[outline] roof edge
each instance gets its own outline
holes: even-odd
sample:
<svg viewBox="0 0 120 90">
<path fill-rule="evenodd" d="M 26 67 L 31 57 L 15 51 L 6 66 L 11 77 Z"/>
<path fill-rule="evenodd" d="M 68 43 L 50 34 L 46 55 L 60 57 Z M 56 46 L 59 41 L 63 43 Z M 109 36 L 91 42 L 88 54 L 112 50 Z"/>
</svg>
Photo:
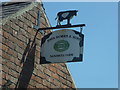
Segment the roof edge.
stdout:
<svg viewBox="0 0 120 90">
<path fill-rule="evenodd" d="M 73 84 L 77 90 L 75 83 L 75 82 L 72 76 L 67 64 L 65 64 L 70 75 L 72 80 Z"/>
<path fill-rule="evenodd" d="M 51 25 L 48 17 L 45 11 L 44 7 L 42 7 L 42 11 L 45 17 L 49 27 L 51 27 Z M 41 4 L 43 5 L 42 1 Z"/>
<path fill-rule="evenodd" d="M 15 4 L 24 3 L 26 2 L 1 2 L 4 3 L 0 6 L 6 6 Z"/>
<path fill-rule="evenodd" d="M 18 11 L 15 13 L 7 17 L 2 19 L 1 17 L 0 21 L 0 25 L 5 25 L 8 20 L 18 18 L 16 17 L 20 16 L 27 11 L 31 10 L 33 7 L 37 7 L 39 3 L 42 3 L 40 2 L 32 2 L 32 3 L 24 8 L 22 8 Z M 19 3 L 20 3 L 20 2 L 19 1 Z"/>
<path fill-rule="evenodd" d="M 5 18 L 1 19 L 0 20 L 0 25 L 2 25 L 6 24 L 7 21 L 11 19 L 15 19 L 16 17 L 20 16 L 27 11 L 31 10 L 33 7 L 37 7 L 39 3 L 42 4 L 44 3 L 41 2 L 30 2 L 32 3 L 24 8 L 21 8 L 20 10 L 13 14 Z M 52 26 L 51 25 L 45 11 L 44 7 L 41 7 L 42 10 L 41 10 L 46 18 L 46 19 L 48 26 Z M 25 3 L 23 2 L 14 2 L 17 3 Z M 11 4 L 12 4 L 12 3 L 11 2 Z M 7 5 L 8 5 L 8 4 L 7 3 Z M 10 4 L 9 3 L 9 5 L 10 5 Z"/>
</svg>

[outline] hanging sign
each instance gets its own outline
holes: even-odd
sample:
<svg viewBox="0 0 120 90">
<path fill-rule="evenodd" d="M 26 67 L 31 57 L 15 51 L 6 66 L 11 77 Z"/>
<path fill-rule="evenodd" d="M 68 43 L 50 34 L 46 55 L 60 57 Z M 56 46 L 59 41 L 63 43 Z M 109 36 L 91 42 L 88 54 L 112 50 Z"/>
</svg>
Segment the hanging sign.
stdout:
<svg viewBox="0 0 120 90">
<path fill-rule="evenodd" d="M 81 33 L 77 31 L 69 29 L 63 29 L 65 30 L 60 30 L 52 32 L 42 38 L 41 45 L 41 51 L 40 60 L 40 64 L 55 63 L 59 63 L 74 62 L 82 61 L 83 59 L 83 47 L 84 35 Z"/>
</svg>

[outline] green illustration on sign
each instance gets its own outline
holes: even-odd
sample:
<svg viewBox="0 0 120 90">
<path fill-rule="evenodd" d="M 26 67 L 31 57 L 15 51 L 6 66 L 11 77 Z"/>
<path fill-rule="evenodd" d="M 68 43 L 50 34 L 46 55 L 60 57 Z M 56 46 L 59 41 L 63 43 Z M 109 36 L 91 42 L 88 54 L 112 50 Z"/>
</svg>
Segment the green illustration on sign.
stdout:
<svg viewBox="0 0 120 90">
<path fill-rule="evenodd" d="M 70 44 L 69 45 L 68 41 L 64 40 L 61 40 L 57 41 L 54 45 L 54 49 L 59 52 L 61 52 L 65 51 L 69 48 Z"/>
</svg>

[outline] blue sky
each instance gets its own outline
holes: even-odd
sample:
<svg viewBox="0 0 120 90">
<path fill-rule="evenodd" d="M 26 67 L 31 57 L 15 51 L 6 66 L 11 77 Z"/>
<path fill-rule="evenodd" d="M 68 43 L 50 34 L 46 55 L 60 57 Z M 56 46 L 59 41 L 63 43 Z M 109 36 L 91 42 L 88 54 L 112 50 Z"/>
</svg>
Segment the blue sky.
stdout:
<svg viewBox="0 0 120 90">
<path fill-rule="evenodd" d="M 44 5 L 47 15 L 52 26 L 56 26 L 56 22 L 55 19 L 57 12 L 64 10 L 76 9 L 79 10 L 77 17 L 75 17 L 71 20 L 72 24 L 76 24 L 80 23 L 82 24 L 86 24 L 86 27 L 85 27 L 83 32 L 85 36 L 84 45 L 84 58 L 83 56 L 84 61 L 83 62 L 71 63 L 67 63 L 67 65 L 72 76 L 74 81 L 77 88 L 117 88 L 118 86 L 118 20 L 118 11 L 117 2 L 71 2 L 73 3 L 67 2 L 63 2 L 65 3 L 59 2 L 45 2 Z M 79 28 L 74 28 L 75 30 L 79 30 Z M 8 0 L 1 0 L 4 1 L 10 1 Z M 90 0 L 86 0 L 88 1 Z"/>
<path fill-rule="evenodd" d="M 85 35 L 84 48 L 84 61 L 82 62 L 71 63 L 67 63 L 67 65 L 69 69 L 74 81 L 77 88 L 117 88 L 118 86 L 118 10 L 117 2 L 72 2 L 44 2 L 44 6 L 46 10 L 47 15 L 52 26 L 56 26 L 56 22 L 55 19 L 57 12 L 64 10 L 68 10 L 75 9 L 79 10 L 77 17 L 74 17 L 71 21 L 72 24 L 77 24 L 81 23 L 82 24 L 86 24 L 86 26 L 83 31 L 84 35 Z M 75 30 L 79 30 L 79 28 L 74 28 Z"/>
</svg>

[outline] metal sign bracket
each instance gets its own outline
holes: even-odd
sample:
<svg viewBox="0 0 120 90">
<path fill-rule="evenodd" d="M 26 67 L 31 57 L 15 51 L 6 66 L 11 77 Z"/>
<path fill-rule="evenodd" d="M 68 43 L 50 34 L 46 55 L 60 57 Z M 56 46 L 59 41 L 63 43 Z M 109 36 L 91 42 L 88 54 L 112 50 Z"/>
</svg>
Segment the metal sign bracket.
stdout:
<svg viewBox="0 0 120 90">
<path fill-rule="evenodd" d="M 37 25 L 34 25 L 33 28 L 37 30 L 40 28 L 40 20 L 41 14 L 40 16 L 40 11 L 38 11 L 38 16 L 37 21 Z M 44 31 L 40 31 L 40 33 L 44 34 Z"/>
<path fill-rule="evenodd" d="M 82 34 L 83 27 L 86 25 L 84 24 L 80 24 L 76 25 L 61 25 L 54 27 L 49 27 L 43 28 L 39 28 L 38 31 L 45 30 L 55 29 L 66 28 L 67 28 L 80 27 L 81 28 L 80 31 Z"/>
</svg>

